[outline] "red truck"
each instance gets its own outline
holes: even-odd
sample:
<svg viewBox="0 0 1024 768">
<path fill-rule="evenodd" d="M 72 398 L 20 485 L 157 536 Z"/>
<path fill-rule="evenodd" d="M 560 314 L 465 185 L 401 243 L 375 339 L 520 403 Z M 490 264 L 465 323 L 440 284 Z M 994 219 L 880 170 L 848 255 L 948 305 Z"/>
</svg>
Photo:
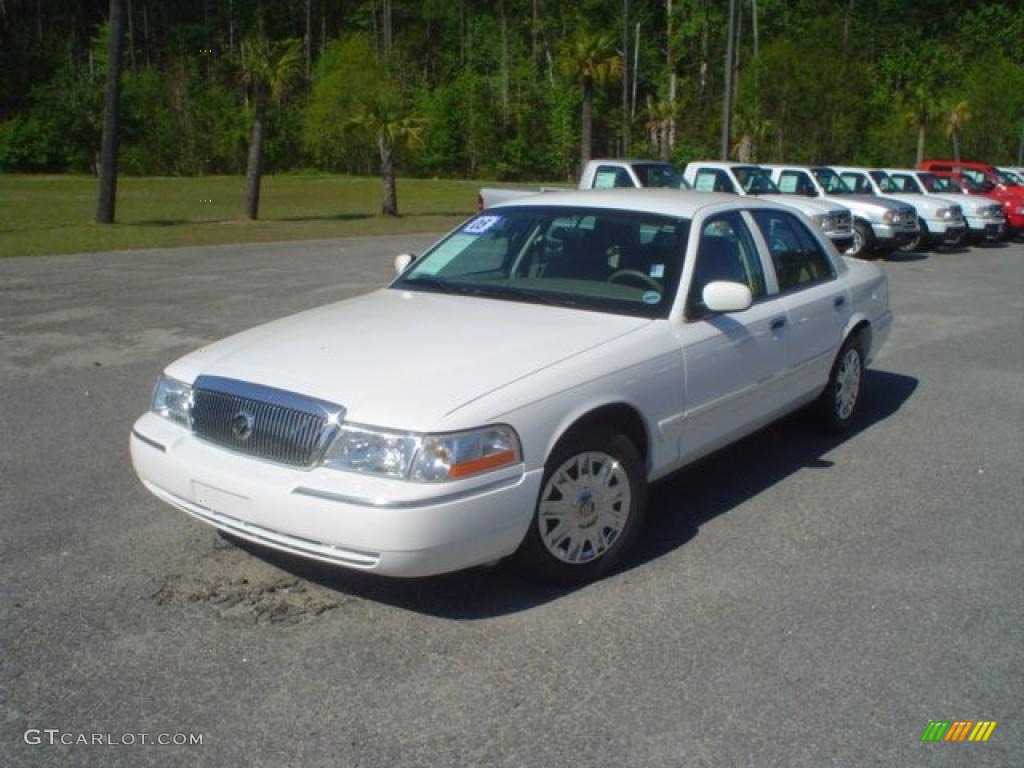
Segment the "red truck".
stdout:
<svg viewBox="0 0 1024 768">
<path fill-rule="evenodd" d="M 952 176 L 961 181 L 969 194 L 981 194 L 996 199 L 1002 204 L 1006 218 L 1009 237 L 1021 237 L 1024 233 L 1024 187 L 1015 184 L 1012 179 L 989 164 L 966 161 L 942 160 L 928 160 L 919 164 L 917 168 L 942 176 Z"/>
</svg>

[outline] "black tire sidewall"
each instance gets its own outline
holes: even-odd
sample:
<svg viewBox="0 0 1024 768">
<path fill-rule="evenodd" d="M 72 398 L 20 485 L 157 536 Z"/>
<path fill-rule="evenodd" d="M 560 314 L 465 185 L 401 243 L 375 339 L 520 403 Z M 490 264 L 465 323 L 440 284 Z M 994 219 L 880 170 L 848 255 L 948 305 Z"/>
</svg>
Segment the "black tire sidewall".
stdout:
<svg viewBox="0 0 1024 768">
<path fill-rule="evenodd" d="M 607 427 L 596 426 L 573 431 L 561 439 L 548 458 L 528 530 L 513 558 L 513 562 L 530 576 L 546 581 L 564 584 L 581 584 L 603 577 L 620 563 L 632 547 L 639 533 L 646 510 L 647 492 L 646 471 L 639 453 L 631 440 L 621 433 Z M 588 451 L 599 451 L 614 457 L 624 468 L 630 483 L 631 503 L 625 527 L 607 552 L 594 561 L 582 564 L 565 563 L 550 553 L 541 538 L 538 517 L 540 502 L 551 475 L 566 461 L 576 455 Z"/>
</svg>

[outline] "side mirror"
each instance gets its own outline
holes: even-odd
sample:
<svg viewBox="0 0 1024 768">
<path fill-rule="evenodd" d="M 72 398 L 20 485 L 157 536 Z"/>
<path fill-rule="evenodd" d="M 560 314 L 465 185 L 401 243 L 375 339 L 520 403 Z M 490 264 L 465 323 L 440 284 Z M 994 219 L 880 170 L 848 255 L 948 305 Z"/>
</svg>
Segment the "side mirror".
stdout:
<svg viewBox="0 0 1024 768">
<path fill-rule="evenodd" d="M 752 304 L 753 299 L 751 291 L 747 286 L 740 283 L 721 281 L 714 281 L 709 283 L 703 288 L 702 295 L 703 302 L 709 311 L 722 313 L 739 312 L 748 309 Z"/>
<path fill-rule="evenodd" d="M 404 253 L 396 256 L 394 260 L 394 267 L 397 275 L 402 273 L 416 260 L 416 255 L 411 253 Z"/>
</svg>

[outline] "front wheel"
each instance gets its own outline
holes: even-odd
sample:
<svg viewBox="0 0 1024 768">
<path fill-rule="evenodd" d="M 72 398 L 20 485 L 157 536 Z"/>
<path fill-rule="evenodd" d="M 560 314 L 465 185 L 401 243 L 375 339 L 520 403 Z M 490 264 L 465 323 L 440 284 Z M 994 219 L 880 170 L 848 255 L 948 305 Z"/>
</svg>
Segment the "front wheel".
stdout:
<svg viewBox="0 0 1024 768">
<path fill-rule="evenodd" d="M 866 223 L 858 221 L 853 224 L 853 242 L 851 246 L 845 253 L 846 256 L 861 259 L 866 259 L 871 257 L 875 244 L 875 240 L 873 232 L 870 226 Z"/>
<path fill-rule="evenodd" d="M 864 353 L 862 343 L 858 335 L 853 335 L 843 344 L 831 370 L 828 384 L 820 396 L 816 405 L 822 424 L 828 431 L 841 432 L 848 428 L 855 418 L 862 395 L 864 375 Z"/>
<path fill-rule="evenodd" d="M 529 530 L 514 557 L 515 562 L 528 573 L 544 580 L 570 584 L 592 581 L 605 575 L 621 561 L 633 544 L 639 532 L 646 507 L 647 485 L 643 463 L 632 441 L 620 433 L 605 427 L 593 427 L 568 435 L 558 445 L 547 462 L 540 494 Z"/>
<path fill-rule="evenodd" d="M 900 252 L 910 252 L 926 250 L 928 242 L 929 232 L 928 228 L 925 222 L 919 219 L 919 230 L 913 240 L 899 247 Z"/>
</svg>

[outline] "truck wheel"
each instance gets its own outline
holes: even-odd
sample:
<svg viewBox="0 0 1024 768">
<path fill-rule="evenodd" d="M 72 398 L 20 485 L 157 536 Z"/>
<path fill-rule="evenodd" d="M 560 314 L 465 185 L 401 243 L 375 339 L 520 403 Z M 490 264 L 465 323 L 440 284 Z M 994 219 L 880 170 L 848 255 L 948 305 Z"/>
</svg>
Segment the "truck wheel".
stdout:
<svg viewBox="0 0 1024 768">
<path fill-rule="evenodd" d="M 904 252 L 909 252 L 922 251 L 926 249 L 929 233 L 926 223 L 919 219 L 919 230 L 915 238 L 908 243 L 899 246 L 899 251 Z"/>
<path fill-rule="evenodd" d="M 845 253 L 846 256 L 861 259 L 871 258 L 875 245 L 875 240 L 873 232 L 870 226 L 866 222 L 856 221 L 853 226 L 853 242 L 851 246 Z"/>
<path fill-rule="evenodd" d="M 556 447 L 547 461 L 540 494 L 529 530 L 514 557 L 514 563 L 533 577 L 564 584 L 586 583 L 604 576 L 622 560 L 637 538 L 645 511 L 647 487 L 644 465 L 635 446 L 629 438 L 607 427 L 595 426 L 567 435 Z"/>
</svg>

